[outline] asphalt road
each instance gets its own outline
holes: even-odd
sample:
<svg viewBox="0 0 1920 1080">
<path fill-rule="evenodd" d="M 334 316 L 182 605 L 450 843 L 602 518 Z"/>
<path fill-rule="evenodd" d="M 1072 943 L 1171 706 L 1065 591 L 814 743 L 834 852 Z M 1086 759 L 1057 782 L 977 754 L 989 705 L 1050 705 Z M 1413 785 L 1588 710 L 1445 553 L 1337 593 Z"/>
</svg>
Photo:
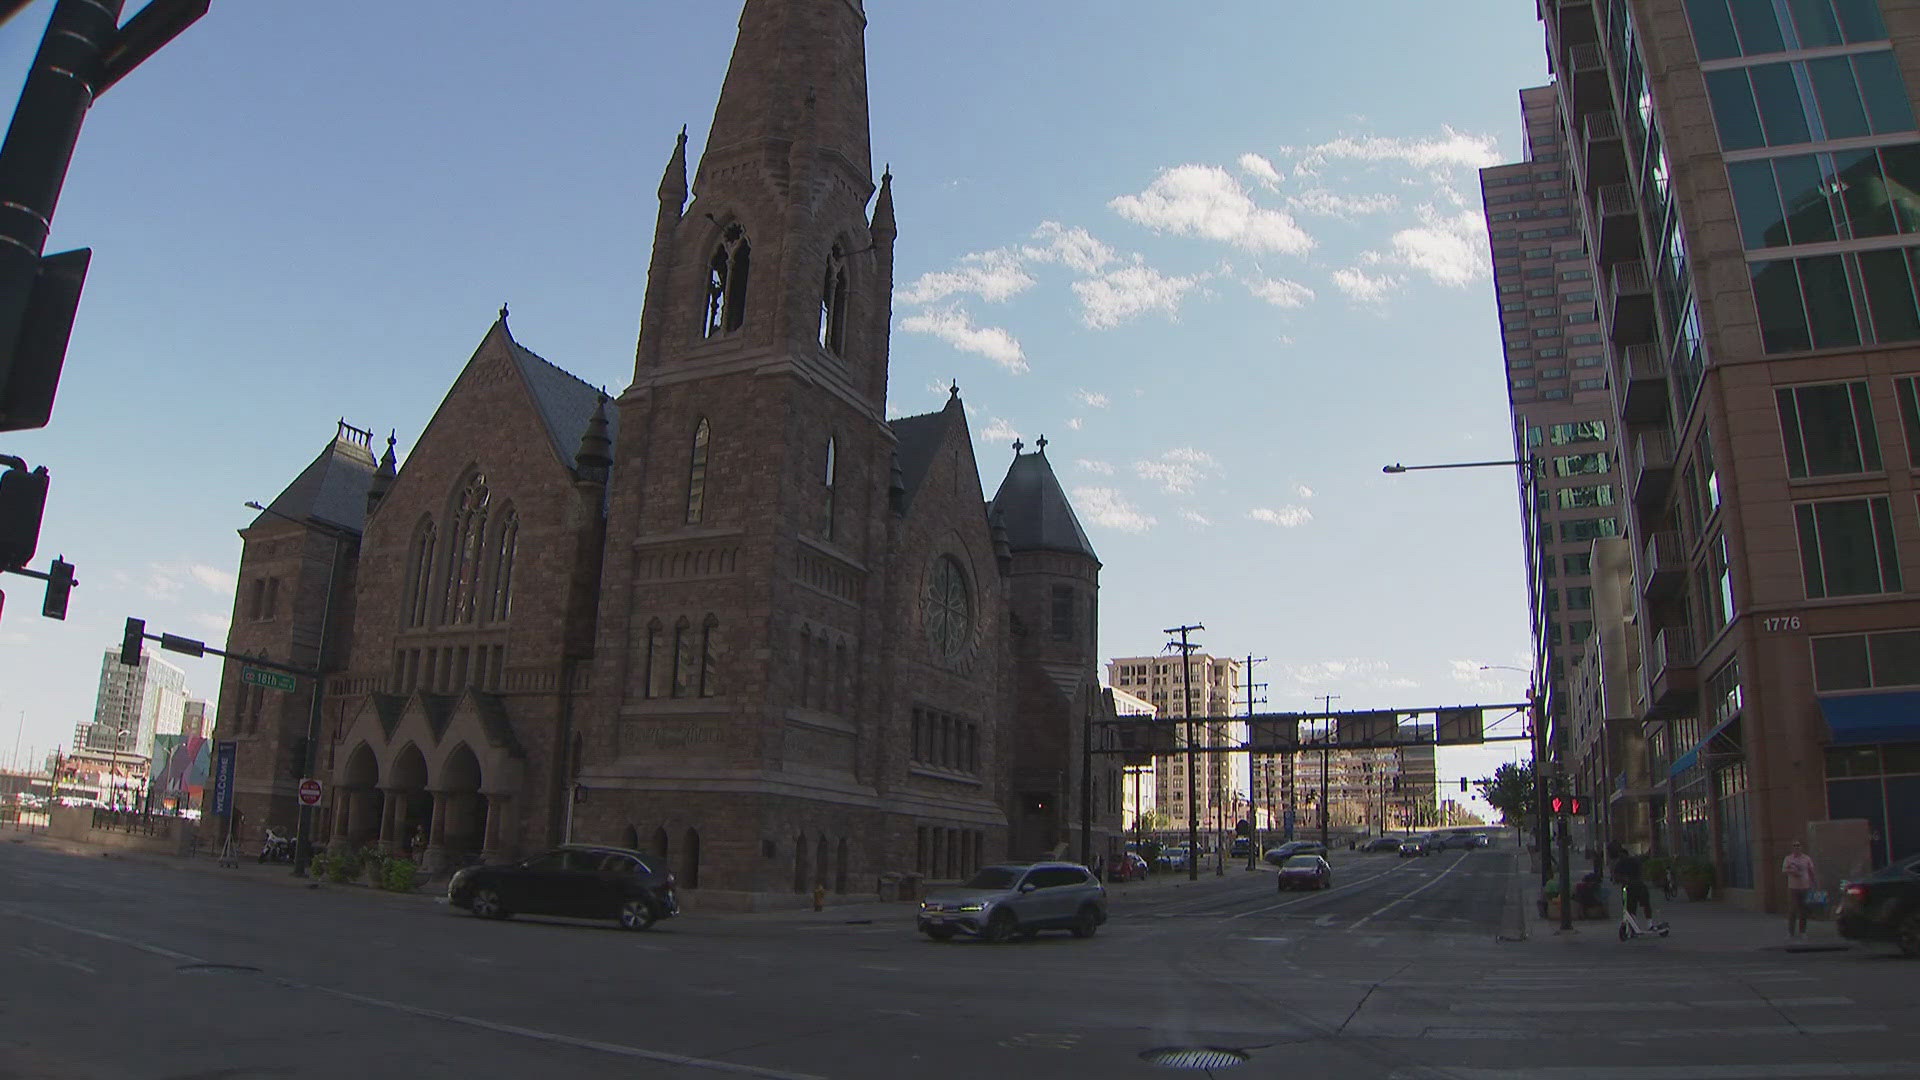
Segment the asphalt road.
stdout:
<svg viewBox="0 0 1920 1080">
<path fill-rule="evenodd" d="M 526 919 L 487 924 L 425 899 L 272 884 L 0 842 L 0 1080 L 250 1080 L 271 1077 L 984 1077 L 1120 1077 L 1164 1074 L 1141 1057 L 1157 1048 L 1229 1048 L 1249 1059 L 1214 1075 L 1481 1080 L 1723 1080 L 1841 1076 L 1920 1077 L 1913 964 L 1876 954 L 1702 956 L 1659 944 L 1584 951 L 1577 971 L 1562 950 L 1495 940 L 1511 916 L 1513 852 L 1493 849 L 1414 860 L 1336 853 L 1333 890 L 1277 894 L 1273 876 L 1233 867 L 1224 877 L 1118 895 L 1111 922 L 1089 942 L 1053 934 L 1017 944 L 935 943 L 914 935 L 908 906 L 836 916 L 685 916 L 638 935 L 607 926 Z"/>
</svg>

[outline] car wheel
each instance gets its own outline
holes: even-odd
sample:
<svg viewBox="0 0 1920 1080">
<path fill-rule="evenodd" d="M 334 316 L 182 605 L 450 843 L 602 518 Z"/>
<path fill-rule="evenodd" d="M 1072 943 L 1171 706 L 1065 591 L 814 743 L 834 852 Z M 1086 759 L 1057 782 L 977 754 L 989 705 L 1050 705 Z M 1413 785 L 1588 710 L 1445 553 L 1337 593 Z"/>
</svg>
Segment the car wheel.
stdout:
<svg viewBox="0 0 1920 1080">
<path fill-rule="evenodd" d="M 1915 912 L 1907 915 L 1900 924 L 1896 933 L 1896 941 L 1903 954 L 1910 957 L 1920 957 L 1920 912 Z"/>
<path fill-rule="evenodd" d="M 951 940 L 955 935 L 956 931 L 952 927 L 936 926 L 929 926 L 924 931 L 929 938 L 935 941 L 943 942 Z"/>
<path fill-rule="evenodd" d="M 1018 930 L 1017 921 L 1012 913 L 1003 909 L 993 913 L 989 919 L 983 936 L 988 943 L 999 944 L 1007 942 Z"/>
<path fill-rule="evenodd" d="M 485 919 L 503 919 L 509 917 L 510 913 L 505 908 L 497 891 L 491 888 L 480 888 L 474 894 L 470 902 L 470 910 L 473 915 Z"/>
<path fill-rule="evenodd" d="M 646 900 L 639 898 L 629 898 L 622 903 L 618 917 L 620 925 L 625 929 L 633 931 L 644 931 L 650 929 L 657 918 L 651 906 Z"/>
<path fill-rule="evenodd" d="M 1100 923 L 1099 913 L 1096 907 L 1088 903 L 1079 910 L 1071 930 L 1074 937 L 1084 939 L 1093 937 L 1097 933 Z"/>
</svg>

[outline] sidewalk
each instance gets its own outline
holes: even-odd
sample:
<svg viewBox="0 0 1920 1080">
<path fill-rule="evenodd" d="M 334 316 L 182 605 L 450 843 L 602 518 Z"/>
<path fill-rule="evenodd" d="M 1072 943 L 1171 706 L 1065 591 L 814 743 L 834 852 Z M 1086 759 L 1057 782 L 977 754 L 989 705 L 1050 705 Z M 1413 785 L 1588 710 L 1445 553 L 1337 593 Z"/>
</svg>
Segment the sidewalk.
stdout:
<svg viewBox="0 0 1920 1080">
<path fill-rule="evenodd" d="M 0 832 L 0 842 L 12 842 L 72 856 L 116 860 L 182 872 L 203 874 L 229 881 L 314 891 L 325 890 L 405 901 L 436 900 L 444 895 L 444 880 L 423 881 L 420 887 L 409 893 L 388 892 L 363 885 L 344 884 L 293 877 L 290 866 L 284 863 L 260 863 L 253 857 L 243 857 L 235 867 L 220 867 L 216 854 L 211 852 L 187 857 L 159 853 L 105 848 L 95 845 L 60 839 L 33 832 Z"/>
</svg>

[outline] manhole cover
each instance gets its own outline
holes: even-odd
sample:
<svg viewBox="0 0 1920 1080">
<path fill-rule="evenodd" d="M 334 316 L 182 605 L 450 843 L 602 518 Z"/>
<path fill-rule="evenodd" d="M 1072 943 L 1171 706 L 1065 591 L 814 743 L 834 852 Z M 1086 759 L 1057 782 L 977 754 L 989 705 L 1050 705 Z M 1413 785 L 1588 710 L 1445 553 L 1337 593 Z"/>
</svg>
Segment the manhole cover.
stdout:
<svg viewBox="0 0 1920 1080">
<path fill-rule="evenodd" d="M 177 973 L 195 975 L 255 974 L 261 970 L 253 966 L 207 963 L 180 964 L 176 969 Z"/>
<path fill-rule="evenodd" d="M 1142 1060 L 1151 1065 L 1162 1068 L 1201 1071 L 1212 1071 L 1236 1067 L 1247 1063 L 1251 1059 L 1248 1054 L 1240 1050 L 1210 1047 L 1164 1047 L 1143 1051 L 1140 1056 Z"/>
</svg>

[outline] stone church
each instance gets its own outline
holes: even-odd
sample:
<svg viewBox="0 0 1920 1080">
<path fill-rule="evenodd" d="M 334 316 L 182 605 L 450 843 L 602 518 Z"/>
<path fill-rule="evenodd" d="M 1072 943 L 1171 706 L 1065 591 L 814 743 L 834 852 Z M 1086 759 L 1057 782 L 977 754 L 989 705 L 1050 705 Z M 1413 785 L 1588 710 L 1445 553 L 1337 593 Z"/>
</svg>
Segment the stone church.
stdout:
<svg viewBox="0 0 1920 1080">
<path fill-rule="evenodd" d="M 765 909 L 813 891 L 871 895 L 885 874 L 958 879 L 983 862 L 1057 854 L 1112 859 L 1119 836 L 1119 758 L 1081 752 L 1112 708 L 1097 682 L 1098 559 L 1047 459 L 1045 441 L 1015 456 L 994 498 L 986 499 L 958 386 L 937 413 L 886 419 L 896 222 L 890 176 L 872 179 L 862 0 L 747 0 L 704 155 L 690 177 L 684 131 L 664 172 L 632 383 L 613 401 L 515 340 L 503 308 L 404 460 L 343 421 L 331 443 L 246 530 L 229 649 L 328 672 L 319 702 L 317 842 L 411 851 L 432 868 L 517 856 L 570 840 L 639 847 L 667 861 L 691 907 Z M 229 662 L 220 694 L 218 737 L 239 741 L 237 795 L 244 835 L 292 827 L 314 688 L 287 694 L 244 685 Z"/>
</svg>

